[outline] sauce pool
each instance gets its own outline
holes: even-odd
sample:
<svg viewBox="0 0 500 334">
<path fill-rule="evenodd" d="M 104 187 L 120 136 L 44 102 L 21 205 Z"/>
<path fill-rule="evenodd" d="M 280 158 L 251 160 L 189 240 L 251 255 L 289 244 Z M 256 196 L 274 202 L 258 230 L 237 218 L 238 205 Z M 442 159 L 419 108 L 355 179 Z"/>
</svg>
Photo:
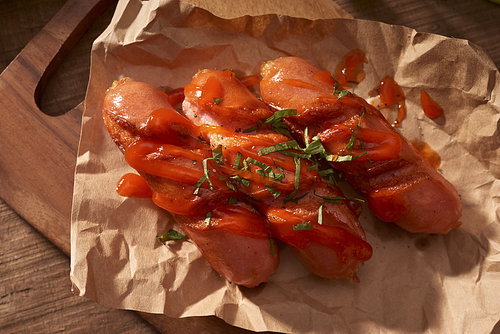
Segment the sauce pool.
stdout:
<svg viewBox="0 0 500 334">
<path fill-rule="evenodd" d="M 398 107 L 398 113 L 397 118 L 393 125 L 396 127 L 400 126 L 406 114 L 406 110 L 405 95 L 403 91 L 397 82 L 390 76 L 387 76 L 380 81 L 379 85 L 369 92 L 369 96 L 375 91 L 377 92 L 380 98 L 383 108 L 392 108 L 396 103 Z"/>
<path fill-rule="evenodd" d="M 422 108 L 426 116 L 427 116 L 432 119 L 435 119 L 439 117 L 443 114 L 443 109 L 439 104 L 435 102 L 425 90 L 421 90 L 421 94 L 420 99 Z"/>
<path fill-rule="evenodd" d="M 365 73 L 363 70 L 363 63 L 368 63 L 365 53 L 361 50 L 355 49 L 348 53 L 344 56 L 337 66 L 334 73 L 334 77 L 339 83 L 341 87 L 348 84 L 359 84 L 365 77 Z"/>
<path fill-rule="evenodd" d="M 152 198 L 152 191 L 147 182 L 141 175 L 130 173 L 126 173 L 128 174 L 123 175 L 117 184 L 116 189 L 117 193 L 121 196 L 125 197 L 148 198 Z"/>
<path fill-rule="evenodd" d="M 434 150 L 426 143 L 422 141 L 420 141 L 414 140 L 416 141 L 411 141 L 412 144 L 419 153 L 430 163 L 433 168 L 437 169 L 440 167 L 441 161 L 440 155 Z"/>
</svg>

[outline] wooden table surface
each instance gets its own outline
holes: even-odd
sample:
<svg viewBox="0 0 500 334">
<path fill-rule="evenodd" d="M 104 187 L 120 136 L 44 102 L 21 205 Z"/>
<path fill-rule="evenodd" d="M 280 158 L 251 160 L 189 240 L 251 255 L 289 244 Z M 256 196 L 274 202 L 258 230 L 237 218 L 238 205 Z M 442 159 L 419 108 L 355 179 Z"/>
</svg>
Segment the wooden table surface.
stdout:
<svg viewBox="0 0 500 334">
<path fill-rule="evenodd" d="M 70 263 L 68 257 L 19 216 L 0 198 L 0 333 L 158 333 L 155 328 L 134 312 L 110 309 L 102 307 L 91 301 L 73 296 L 69 279 Z M 405 0 L 334 0 L 355 18 L 373 20 L 410 27 L 422 32 L 429 32 L 468 40 L 484 48 L 500 69 L 500 6 L 485 0 L 454 1 L 450 0 L 425 0 L 421 1 Z M 47 113 L 57 115 L 73 108 L 84 99 L 89 72 L 91 43 L 103 31 L 109 22 L 114 10 L 113 5 L 97 21 L 74 48 L 50 82 L 42 100 L 42 110 Z M 3 71 L 28 42 L 33 38 L 64 4 L 66 0 L 25 0 L 9 1 L 1 0 L 0 5 L 0 71 Z M 169 333 L 184 333 L 188 327 L 183 327 L 183 320 L 171 319 L 179 323 L 178 329 Z M 213 318 L 214 332 L 220 323 L 219 319 Z M 0 165 L 0 178 L 2 170 Z"/>
</svg>

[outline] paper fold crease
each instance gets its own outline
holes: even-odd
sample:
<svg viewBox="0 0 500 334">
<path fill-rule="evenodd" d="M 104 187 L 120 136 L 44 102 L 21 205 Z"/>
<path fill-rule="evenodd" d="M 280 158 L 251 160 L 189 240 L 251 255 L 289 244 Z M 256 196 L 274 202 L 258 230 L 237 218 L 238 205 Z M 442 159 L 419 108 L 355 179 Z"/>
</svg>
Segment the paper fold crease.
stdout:
<svg viewBox="0 0 500 334">
<path fill-rule="evenodd" d="M 417 32 L 408 28 L 352 19 L 341 11 L 335 13 L 331 1 L 290 2 L 284 12 L 309 19 L 270 14 L 265 7 L 253 10 L 264 16 L 238 15 L 238 8 L 226 8 L 215 1 L 196 6 L 177 0 L 120 1 L 110 26 L 93 44 L 90 80 L 86 100 L 75 178 L 71 233 L 71 277 L 74 293 L 91 299 L 105 306 L 178 317 L 215 315 L 236 326 L 256 331 L 278 331 L 290 333 L 405 333 L 409 332 L 438 333 L 471 332 L 488 333 L 500 317 L 500 247 L 499 243 L 500 113 L 500 74 L 483 50 L 466 41 Z M 456 187 L 461 196 L 464 207 L 461 227 L 442 237 L 408 233 L 391 224 L 379 221 L 365 208 L 360 219 L 375 254 L 359 271 L 360 284 L 322 279 L 310 274 L 285 246 L 281 248 L 282 260 L 277 273 L 265 284 L 254 289 L 241 288 L 222 279 L 208 264 L 189 240 L 163 246 L 156 241 L 156 236 L 177 227 L 169 215 L 146 199 L 122 198 L 115 191 L 116 183 L 123 174 L 132 171 L 108 135 L 102 121 L 101 108 L 105 92 L 114 80 L 127 76 L 165 90 L 185 86 L 199 68 L 234 69 L 237 75 L 257 74 L 262 62 L 286 55 L 303 57 L 323 69 L 332 71 L 343 56 L 355 47 L 365 51 L 369 63 L 365 65 L 366 78 L 353 92 L 365 98 L 384 76 L 392 75 L 406 92 L 408 112 L 400 131 L 408 138 L 422 140 L 438 151 L 443 161 L 440 170 Z M 432 121 L 424 115 L 419 103 L 420 89 L 424 89 L 445 108 L 444 118 Z M 267 7 L 273 10 L 283 5 L 271 0 Z"/>
</svg>

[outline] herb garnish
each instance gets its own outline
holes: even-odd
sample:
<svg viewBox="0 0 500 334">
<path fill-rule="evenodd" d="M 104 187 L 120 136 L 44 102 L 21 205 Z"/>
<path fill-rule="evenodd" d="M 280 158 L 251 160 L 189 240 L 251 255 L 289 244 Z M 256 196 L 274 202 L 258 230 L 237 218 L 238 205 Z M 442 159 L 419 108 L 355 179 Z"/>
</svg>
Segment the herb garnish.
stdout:
<svg viewBox="0 0 500 334">
<path fill-rule="evenodd" d="M 212 150 L 212 158 L 205 158 L 202 162 L 204 175 L 196 182 L 194 186 L 196 187 L 194 194 L 198 194 L 201 186 L 206 180 L 208 182 L 209 188 L 213 193 L 214 191 L 213 185 L 210 179 L 210 173 L 208 167 L 208 162 L 209 160 L 213 160 L 217 163 L 219 164 L 223 163 L 222 145 L 219 145 L 218 147 Z M 228 180 L 224 179 L 226 183 L 230 189 L 234 189 L 229 186 L 229 182 Z"/>
<path fill-rule="evenodd" d="M 272 129 L 277 132 L 284 134 L 286 136 L 290 136 L 290 131 L 286 125 L 281 119 L 288 116 L 292 116 L 297 115 L 297 109 L 283 109 L 275 112 L 274 114 L 264 121 L 259 121 L 259 123 L 252 127 L 244 130 L 241 132 L 246 133 L 254 131 L 258 129 L 264 125 L 271 125 Z"/>
<path fill-rule="evenodd" d="M 156 238 L 161 244 L 165 245 L 167 241 L 171 241 L 169 240 L 176 241 L 181 240 L 187 238 L 187 236 L 180 233 L 172 229 L 170 229 L 170 230 L 161 235 L 157 236 Z"/>
<path fill-rule="evenodd" d="M 271 252 L 272 256 L 276 257 L 277 255 L 276 250 L 276 246 L 273 238 L 270 238 Z"/>
<path fill-rule="evenodd" d="M 205 216 L 205 220 L 206 226 L 209 226 L 211 221 L 212 215 L 213 214 L 209 211 L 210 212 L 207 212 Z"/>
<path fill-rule="evenodd" d="M 338 95 L 337 99 L 341 99 L 340 98 L 345 96 L 349 94 L 355 95 L 353 93 L 345 89 L 339 89 L 340 87 L 340 83 L 334 79 L 335 81 L 334 85 L 334 89 L 333 93 Z"/>
<path fill-rule="evenodd" d="M 292 226 L 293 231 L 310 230 L 313 228 L 311 222 L 300 222 L 302 223 L 297 223 L 297 224 Z"/>
</svg>

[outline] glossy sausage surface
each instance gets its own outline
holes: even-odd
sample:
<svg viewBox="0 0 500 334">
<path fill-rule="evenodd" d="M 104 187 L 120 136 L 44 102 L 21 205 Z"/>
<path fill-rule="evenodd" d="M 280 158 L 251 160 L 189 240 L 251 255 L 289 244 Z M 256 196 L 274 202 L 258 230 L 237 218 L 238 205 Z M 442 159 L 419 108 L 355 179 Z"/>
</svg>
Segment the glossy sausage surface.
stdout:
<svg viewBox="0 0 500 334">
<path fill-rule="evenodd" d="M 192 82 L 185 88 L 184 114 L 200 127 L 211 126 L 211 131 L 207 133 L 207 139 L 213 148 L 221 145 L 223 155 L 229 166 L 233 166 L 239 153 L 240 163 L 248 158 L 257 160 L 267 167 L 250 162 L 247 174 L 240 174 L 241 170 L 237 168 L 223 170 L 229 177 L 242 176 L 251 182 L 244 185 L 238 184 L 239 190 L 258 202 L 256 206 L 261 214 L 268 222 L 273 236 L 288 244 L 300 260 L 316 275 L 330 279 L 347 278 L 355 282 L 359 281 L 355 272 L 372 254 L 372 248 L 368 243 L 355 211 L 338 187 L 327 185 L 320 177 L 312 162 L 305 159 L 296 159 L 292 156 L 278 152 L 262 155 L 257 154 L 263 149 L 290 141 L 289 137 L 274 131 L 268 126 L 260 126 L 273 114 L 264 103 L 260 101 L 229 71 L 202 70 L 195 75 Z M 272 178 L 271 173 L 284 175 L 278 180 Z M 265 177 L 259 168 L 266 168 L 269 174 Z M 325 198 L 339 198 L 335 203 L 326 201 Z M 318 218 L 320 211 L 322 219 Z"/>
<path fill-rule="evenodd" d="M 217 164 L 213 162 L 211 148 L 198 139 L 201 135 L 197 126 L 174 110 L 165 94 L 144 83 L 123 80 L 109 90 L 103 103 L 103 118 L 111 137 L 125 155 L 126 161 L 145 178 L 152 191 L 152 199 L 159 206 L 170 212 L 182 230 L 197 246 L 205 258 L 219 274 L 234 283 L 248 287 L 254 287 L 267 280 L 277 269 L 279 262 L 279 252 L 264 219 L 249 205 L 243 203 L 229 204 L 230 198 L 234 195 L 234 191 L 219 179 L 220 174 Z M 209 169 L 210 181 L 197 182 L 207 174 Z"/>
<path fill-rule="evenodd" d="M 368 198 L 369 208 L 382 220 L 394 223 L 411 232 L 437 234 L 445 234 L 460 225 L 461 203 L 456 189 L 418 153 L 411 143 L 407 140 L 386 121 L 379 111 L 360 97 L 343 92 L 328 72 L 322 71 L 303 59 L 295 57 L 284 57 L 264 64 L 261 68 L 262 79 L 260 86 L 262 98 L 272 109 L 277 110 L 293 108 L 297 110 L 297 116 L 289 116 L 285 120 L 298 140 L 304 141 L 305 131 L 308 130 L 309 140 L 316 136 L 320 139 L 327 152 L 338 159 L 331 163 L 351 184 Z M 338 162 L 349 157 L 351 161 Z"/>
</svg>

